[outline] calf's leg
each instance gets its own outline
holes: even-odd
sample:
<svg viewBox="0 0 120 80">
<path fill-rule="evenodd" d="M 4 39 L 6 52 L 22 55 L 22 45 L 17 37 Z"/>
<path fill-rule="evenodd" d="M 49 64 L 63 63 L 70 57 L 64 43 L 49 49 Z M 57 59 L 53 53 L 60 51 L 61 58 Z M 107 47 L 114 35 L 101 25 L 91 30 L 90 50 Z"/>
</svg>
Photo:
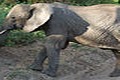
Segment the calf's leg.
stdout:
<svg viewBox="0 0 120 80">
<path fill-rule="evenodd" d="M 120 52 L 116 50 L 112 50 L 115 55 L 116 59 L 117 59 L 116 62 L 115 70 L 110 74 L 110 77 L 116 77 L 120 76 Z"/>
<path fill-rule="evenodd" d="M 40 52 L 36 57 L 34 61 L 30 66 L 30 69 L 38 71 L 42 71 L 43 69 L 43 65 L 42 67 L 43 63 L 47 57 L 46 49 L 43 45 L 42 48 Z"/>
</svg>

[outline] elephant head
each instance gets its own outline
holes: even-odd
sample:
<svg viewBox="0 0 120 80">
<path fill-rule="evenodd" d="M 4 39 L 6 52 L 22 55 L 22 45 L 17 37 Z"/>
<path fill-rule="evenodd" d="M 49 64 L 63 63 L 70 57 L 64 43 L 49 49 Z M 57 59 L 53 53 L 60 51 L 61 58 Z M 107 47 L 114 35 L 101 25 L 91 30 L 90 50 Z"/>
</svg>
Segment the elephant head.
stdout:
<svg viewBox="0 0 120 80">
<path fill-rule="evenodd" d="M 43 3 L 38 3 L 40 4 L 35 4 L 31 5 L 27 4 L 18 4 L 12 8 L 6 17 L 6 18 L 2 26 L 2 29 L 0 31 L 2 33 L 8 30 L 13 29 L 19 28 L 22 29 L 27 32 L 30 32 L 34 30 L 40 26 L 42 25 L 49 20 L 52 14 L 53 13 L 52 8 L 50 5 Z"/>
</svg>

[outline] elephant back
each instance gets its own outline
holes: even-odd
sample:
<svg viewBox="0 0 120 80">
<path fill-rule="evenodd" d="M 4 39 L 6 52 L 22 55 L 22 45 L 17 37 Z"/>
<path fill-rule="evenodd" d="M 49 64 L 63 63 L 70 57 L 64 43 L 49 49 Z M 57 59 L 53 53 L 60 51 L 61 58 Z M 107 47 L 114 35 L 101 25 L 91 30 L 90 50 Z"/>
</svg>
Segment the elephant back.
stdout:
<svg viewBox="0 0 120 80">
<path fill-rule="evenodd" d="M 80 7 L 76 6 L 69 6 L 69 9 L 73 11 L 80 16 L 92 26 L 95 28 L 97 25 L 97 28 L 103 28 L 101 27 L 105 28 L 109 28 L 108 27 L 113 25 L 117 18 L 117 12 L 118 8 L 120 8 L 118 5 L 106 4 L 99 4 L 101 5 L 97 5 L 85 7 L 78 6 Z"/>
</svg>

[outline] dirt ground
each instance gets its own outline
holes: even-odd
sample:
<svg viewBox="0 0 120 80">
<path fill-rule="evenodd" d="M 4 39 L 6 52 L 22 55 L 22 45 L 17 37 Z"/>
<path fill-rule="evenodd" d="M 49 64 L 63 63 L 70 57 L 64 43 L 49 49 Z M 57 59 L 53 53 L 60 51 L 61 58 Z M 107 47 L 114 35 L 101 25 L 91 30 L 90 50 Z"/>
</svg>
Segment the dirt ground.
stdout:
<svg viewBox="0 0 120 80">
<path fill-rule="evenodd" d="M 68 48 L 62 51 L 60 57 L 60 63 L 59 68 L 57 73 L 57 77 L 53 78 L 39 72 L 31 70 L 28 68 L 29 66 L 33 61 L 35 57 L 39 52 L 41 49 L 40 44 L 43 43 L 38 41 L 31 44 L 24 46 L 16 45 L 18 46 L 10 47 L 1 47 L 0 50 L 0 80 L 120 80 L 120 77 L 108 77 L 109 74 L 114 70 L 115 64 L 115 60 L 116 60 L 112 52 L 108 50 L 103 50 L 95 48 L 92 48 L 84 46 L 73 44 L 73 43 L 68 46 Z M 44 64 L 45 68 L 48 65 L 47 60 L 46 60 Z"/>
</svg>

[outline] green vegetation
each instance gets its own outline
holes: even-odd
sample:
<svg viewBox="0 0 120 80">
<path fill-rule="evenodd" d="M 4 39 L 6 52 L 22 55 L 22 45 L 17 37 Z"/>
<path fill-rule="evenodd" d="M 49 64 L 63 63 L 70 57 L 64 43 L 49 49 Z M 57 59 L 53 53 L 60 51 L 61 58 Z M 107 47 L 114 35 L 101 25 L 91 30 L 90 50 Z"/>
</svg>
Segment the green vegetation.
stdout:
<svg viewBox="0 0 120 80">
<path fill-rule="evenodd" d="M 6 15 L 10 9 L 10 6 L 0 5 L 0 26 L 3 21 Z"/>
<path fill-rule="evenodd" d="M 70 0 L 70 2 L 78 5 L 86 6 L 98 4 L 113 4 L 118 3 L 118 1 L 110 0 Z"/>
<path fill-rule="evenodd" d="M 37 40 L 44 40 L 44 38 L 45 36 L 43 31 L 39 31 L 31 33 L 24 32 L 19 30 L 13 30 L 15 31 L 11 31 L 7 39 L 6 38 L 6 42 L 2 45 L 8 46 L 12 46 L 16 44 L 23 45 L 25 45 L 33 42 Z"/>
<path fill-rule="evenodd" d="M 119 4 L 120 2 L 120 0 L 0 0 L 0 26 L 4 20 L 7 13 L 8 13 L 12 6 L 18 3 L 30 3 L 28 4 L 39 2 L 52 2 L 57 1 L 70 4 L 77 5 L 82 5 L 86 6 L 90 5 L 99 4 L 108 3 L 108 4 L 110 3 L 115 4 Z M 44 34 L 42 31 L 40 31 L 32 33 L 26 33 L 19 30 L 13 30 L 15 31 L 11 31 L 10 34 L 7 39 L 5 43 L 3 44 L 6 46 L 12 46 L 16 44 L 27 44 L 33 42 L 35 42 L 33 41 L 40 39 L 38 40 L 43 40 L 45 35 Z"/>
</svg>

